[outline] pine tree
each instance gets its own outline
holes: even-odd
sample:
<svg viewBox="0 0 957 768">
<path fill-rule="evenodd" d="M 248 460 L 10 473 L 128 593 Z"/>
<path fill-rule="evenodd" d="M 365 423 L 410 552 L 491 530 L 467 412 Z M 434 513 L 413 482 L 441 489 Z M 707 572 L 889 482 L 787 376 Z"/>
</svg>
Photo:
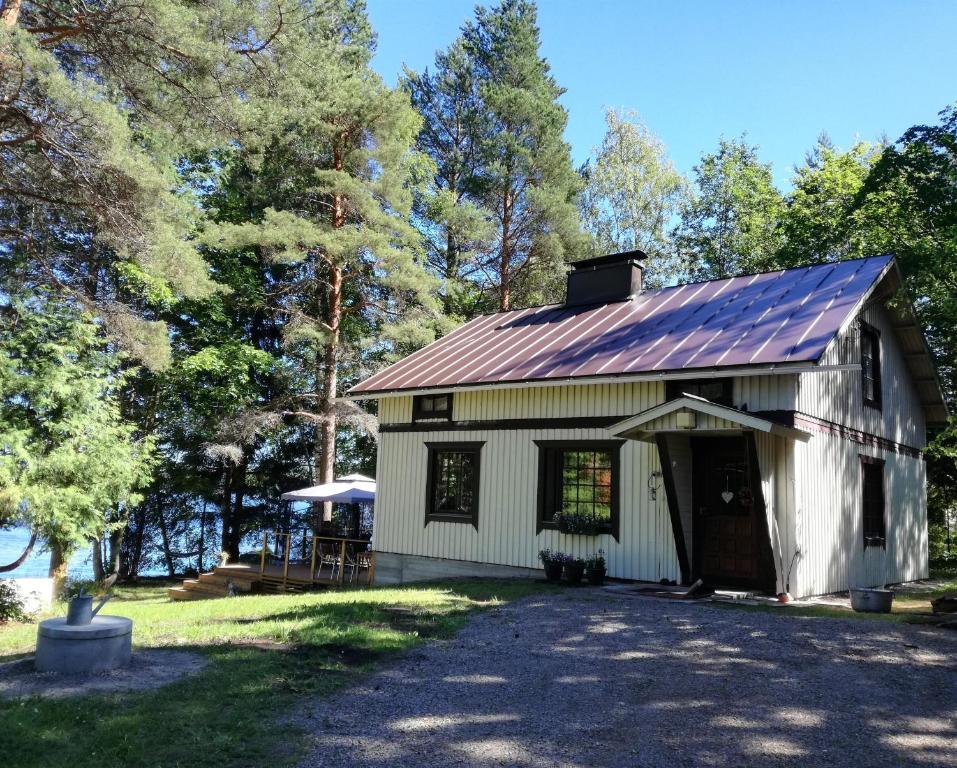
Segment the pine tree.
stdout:
<svg viewBox="0 0 957 768">
<path fill-rule="evenodd" d="M 349 367 L 356 374 L 361 368 L 361 351 L 371 322 L 381 343 L 420 345 L 431 338 L 433 321 L 439 308 L 434 297 L 435 285 L 418 261 L 418 234 L 409 224 L 411 175 L 415 161 L 410 148 L 420 123 L 405 91 L 389 89 L 369 67 L 374 38 L 361 1 L 342 0 L 310 4 L 310 14 L 273 44 L 268 64 L 270 89 L 249 94 L 259 114 L 259 127 L 231 161 L 234 172 L 225 182 L 251 199 L 247 221 L 223 220 L 208 231 L 204 240 L 219 249 L 255 247 L 268 259 L 295 266 L 288 283 L 271 288 L 283 297 L 277 309 L 285 319 L 285 353 L 301 388 L 276 406 L 287 417 L 303 419 L 315 424 L 315 473 L 317 482 L 331 482 L 335 473 L 337 424 L 366 424 L 365 412 L 338 397 L 340 374 Z"/>
<path fill-rule="evenodd" d="M 416 190 L 414 205 L 415 220 L 423 236 L 430 270 L 442 280 L 442 296 L 445 314 L 467 318 L 473 316 L 482 305 L 481 278 L 479 255 L 491 247 L 494 232 L 491 213 L 470 195 L 479 162 L 478 146 L 485 127 L 485 116 L 471 59 L 460 38 L 445 51 L 436 53 L 434 75 L 427 70 L 421 75 L 406 69 L 402 85 L 410 94 L 413 105 L 424 118 L 416 143 L 419 151 L 432 160 L 428 181 Z"/>
<path fill-rule="evenodd" d="M 547 61 L 541 56 L 535 5 L 527 0 L 505 0 L 493 9 L 477 7 L 475 20 L 465 24 L 461 35 L 445 53 L 437 55 L 435 75 L 407 75 L 407 83 L 428 124 L 419 136 L 419 148 L 430 156 L 437 168 L 434 185 L 440 194 L 429 223 L 447 239 L 441 250 L 439 273 L 465 285 L 476 285 L 486 294 L 487 307 L 506 310 L 516 303 L 524 304 L 559 299 L 564 286 L 564 266 L 584 248 L 576 203 L 581 181 L 572 166 L 569 147 L 562 137 L 568 115 L 558 101 L 563 91 L 554 80 Z M 489 222 L 490 230 L 482 227 L 482 220 Z"/>
<path fill-rule="evenodd" d="M 281 6 L 264 12 L 254 0 L 153 0 L 148 3 L 82 3 L 3 0 L 0 28 L 0 227 L 6 247 L 0 253 L 0 268 L 7 284 L 55 286 L 61 295 L 97 314 L 119 340 L 156 369 L 169 361 L 164 329 L 156 323 L 144 323 L 136 305 L 147 299 L 208 295 L 216 289 L 194 240 L 199 209 L 178 178 L 177 165 L 185 153 L 234 140 L 245 129 L 245 92 L 261 75 L 260 61 L 283 26 Z"/>
</svg>

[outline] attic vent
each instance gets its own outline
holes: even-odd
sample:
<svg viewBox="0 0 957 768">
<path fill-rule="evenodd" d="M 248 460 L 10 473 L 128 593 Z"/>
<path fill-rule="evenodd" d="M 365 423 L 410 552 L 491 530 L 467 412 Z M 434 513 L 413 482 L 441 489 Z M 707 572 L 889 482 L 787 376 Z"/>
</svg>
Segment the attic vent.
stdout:
<svg viewBox="0 0 957 768">
<path fill-rule="evenodd" d="M 606 303 L 624 301 L 640 293 L 642 289 L 642 273 L 646 254 L 639 250 L 626 252 L 573 262 L 567 278 L 566 306 Z"/>
</svg>

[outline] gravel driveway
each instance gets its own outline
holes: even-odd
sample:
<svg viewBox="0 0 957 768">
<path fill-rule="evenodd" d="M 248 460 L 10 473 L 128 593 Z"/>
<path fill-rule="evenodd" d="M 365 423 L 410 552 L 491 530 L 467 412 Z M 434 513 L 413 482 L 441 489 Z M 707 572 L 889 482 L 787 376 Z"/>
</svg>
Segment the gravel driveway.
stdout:
<svg viewBox="0 0 957 768">
<path fill-rule="evenodd" d="M 307 713 L 316 746 L 304 765 L 310 768 L 356 766 L 790 766 L 957 766 L 957 632 L 865 620 L 811 619 L 662 600 L 591 588 L 526 599 L 476 616 L 455 639 L 423 646 L 349 691 L 323 700 Z"/>
</svg>

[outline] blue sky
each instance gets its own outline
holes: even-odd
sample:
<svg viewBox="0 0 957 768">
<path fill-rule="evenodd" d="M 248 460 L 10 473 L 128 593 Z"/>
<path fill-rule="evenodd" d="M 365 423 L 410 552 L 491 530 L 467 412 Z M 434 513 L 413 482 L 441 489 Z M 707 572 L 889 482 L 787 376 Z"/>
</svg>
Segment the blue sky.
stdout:
<svg viewBox="0 0 957 768">
<path fill-rule="evenodd" d="M 542 49 L 559 84 L 568 89 L 562 100 L 570 115 L 566 134 L 577 165 L 602 138 L 604 107 L 634 108 L 666 144 L 679 171 L 689 173 L 703 151 L 712 151 L 721 135 L 736 136 L 745 130 L 765 161 L 772 161 L 779 186 L 786 187 L 794 165 L 799 164 L 819 133 L 825 130 L 839 147 L 847 147 L 857 139 L 896 138 L 913 123 L 934 122 L 938 111 L 957 100 L 957 1 L 841 2 L 749 2 L 689 0 L 653 3 L 634 0 L 538 0 Z M 417 70 L 431 65 L 436 50 L 447 46 L 476 5 L 470 0 L 367 0 L 370 16 L 380 38 L 373 66 L 392 84 L 404 63 Z"/>
</svg>

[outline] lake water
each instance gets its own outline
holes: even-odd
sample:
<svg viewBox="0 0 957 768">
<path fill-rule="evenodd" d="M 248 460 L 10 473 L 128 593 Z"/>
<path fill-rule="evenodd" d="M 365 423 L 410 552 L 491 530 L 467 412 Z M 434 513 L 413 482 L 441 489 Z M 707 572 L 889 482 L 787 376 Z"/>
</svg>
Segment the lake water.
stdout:
<svg viewBox="0 0 957 768">
<path fill-rule="evenodd" d="M 47 577 L 50 557 L 49 553 L 38 540 L 30 557 L 18 568 L 11 572 L 0 574 L 1 578 L 24 578 Z M 0 530 L 0 565 L 10 563 L 20 556 L 29 541 L 30 533 L 28 529 L 22 528 Z M 92 579 L 91 549 L 87 548 L 77 552 L 68 564 L 68 574 L 70 579 Z"/>
</svg>

